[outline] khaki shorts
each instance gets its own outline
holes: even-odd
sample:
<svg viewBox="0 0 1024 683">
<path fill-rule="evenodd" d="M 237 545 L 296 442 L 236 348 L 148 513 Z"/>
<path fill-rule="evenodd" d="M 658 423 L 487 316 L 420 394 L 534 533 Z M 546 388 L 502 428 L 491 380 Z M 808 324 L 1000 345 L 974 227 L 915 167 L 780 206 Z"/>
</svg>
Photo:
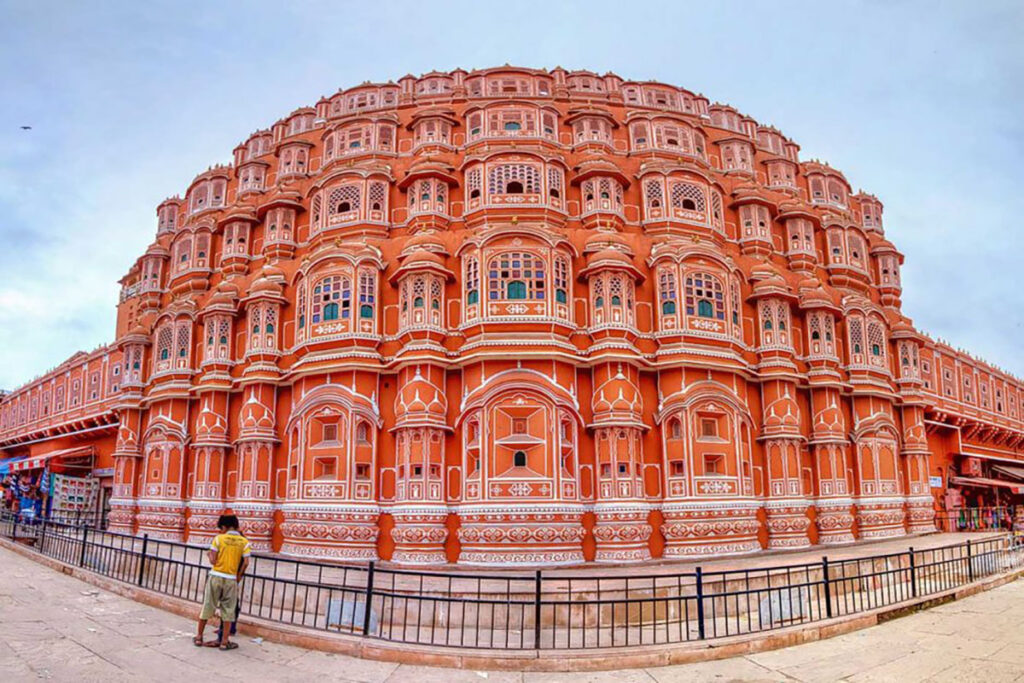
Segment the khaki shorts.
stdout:
<svg viewBox="0 0 1024 683">
<path fill-rule="evenodd" d="M 222 621 L 234 621 L 236 612 L 238 593 L 238 583 L 234 580 L 218 576 L 210 575 L 205 586 L 204 599 L 200 619 L 206 620 L 211 618 L 219 610 Z"/>
</svg>

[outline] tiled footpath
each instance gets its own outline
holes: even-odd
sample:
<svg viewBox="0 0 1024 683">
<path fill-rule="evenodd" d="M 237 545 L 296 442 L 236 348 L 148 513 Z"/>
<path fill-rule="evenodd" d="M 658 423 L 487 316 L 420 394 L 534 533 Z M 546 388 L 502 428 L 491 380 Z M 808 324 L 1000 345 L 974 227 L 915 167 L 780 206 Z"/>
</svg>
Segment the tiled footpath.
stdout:
<svg viewBox="0 0 1024 683">
<path fill-rule="evenodd" d="M 668 667 L 592 673 L 522 673 L 440 669 L 358 659 L 239 637 L 240 648 L 232 652 L 195 648 L 191 642 L 193 622 L 113 594 L 43 566 L 0 547 L 0 680 L 111 681 L 176 681 L 205 679 L 259 681 L 334 681 L 442 683 L 519 681 L 523 683 L 558 682 L 783 681 L 879 680 L 904 682 L 922 680 L 975 681 L 992 682 L 1024 679 L 1024 580 L 835 638 L 731 659 Z"/>
</svg>

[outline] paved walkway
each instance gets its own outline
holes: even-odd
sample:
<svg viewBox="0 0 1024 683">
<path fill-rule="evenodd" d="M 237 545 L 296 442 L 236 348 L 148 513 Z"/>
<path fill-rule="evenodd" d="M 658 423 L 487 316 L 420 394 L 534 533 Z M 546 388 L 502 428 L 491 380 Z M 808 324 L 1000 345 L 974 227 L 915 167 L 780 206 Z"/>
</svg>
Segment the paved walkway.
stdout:
<svg viewBox="0 0 1024 683">
<path fill-rule="evenodd" d="M 356 681 L 369 683 L 432 682 L 613 683 L 696 681 L 837 681 L 1002 681 L 1024 680 L 1024 580 L 868 629 L 822 641 L 759 654 L 699 664 L 613 672 L 574 674 L 483 672 L 429 668 L 362 660 L 239 637 L 240 649 L 230 652 L 195 648 L 191 643 L 193 622 L 116 596 L 0 548 L 0 679 L 7 681 L 46 679 L 60 681 L 176 681 L 212 678 L 251 681 Z"/>
</svg>

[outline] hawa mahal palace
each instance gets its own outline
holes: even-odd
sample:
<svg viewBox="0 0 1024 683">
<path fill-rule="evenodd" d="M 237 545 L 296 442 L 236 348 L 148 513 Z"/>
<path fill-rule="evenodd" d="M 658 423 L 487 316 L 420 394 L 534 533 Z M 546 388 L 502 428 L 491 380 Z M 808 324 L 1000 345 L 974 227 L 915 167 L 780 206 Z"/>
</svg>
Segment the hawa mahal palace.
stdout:
<svg viewBox="0 0 1024 683">
<path fill-rule="evenodd" d="M 292 555 L 424 565 L 448 563 L 497 566 L 635 562 L 833 544 L 929 531 L 960 457 L 1013 461 L 1024 457 L 1024 387 L 1019 380 L 920 333 L 901 312 L 901 253 L 885 236 L 882 203 L 825 163 L 800 159 L 798 145 L 778 130 L 684 88 L 580 71 L 503 68 L 433 73 L 339 91 L 252 134 L 234 149 L 233 164 L 210 167 L 158 206 L 155 239 L 122 278 L 115 340 L 5 395 L 0 403 L 0 449 L 26 466 L 53 467 L 86 456 L 105 487 L 111 529 L 197 543 L 210 540 L 218 513 L 230 509 L 259 549 Z"/>
</svg>

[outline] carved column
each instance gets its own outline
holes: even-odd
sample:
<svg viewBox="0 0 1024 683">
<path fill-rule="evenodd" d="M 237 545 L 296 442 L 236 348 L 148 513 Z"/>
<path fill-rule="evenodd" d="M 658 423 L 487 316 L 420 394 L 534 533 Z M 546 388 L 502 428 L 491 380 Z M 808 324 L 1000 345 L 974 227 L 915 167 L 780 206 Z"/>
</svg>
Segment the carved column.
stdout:
<svg viewBox="0 0 1024 683">
<path fill-rule="evenodd" d="M 273 505 L 271 501 L 271 484 L 274 447 L 277 443 L 274 403 L 276 396 L 275 386 L 261 383 L 246 387 L 244 402 L 240 414 L 240 426 L 239 437 L 234 444 L 236 455 L 236 483 L 234 496 L 230 501 L 230 507 L 239 518 L 241 529 L 256 550 L 270 550 L 273 528 Z"/>
<path fill-rule="evenodd" d="M 447 562 L 444 546 L 448 533 L 446 526 L 447 508 L 445 504 L 444 455 L 447 403 L 444 393 L 444 369 L 431 365 L 418 365 L 403 368 L 399 375 L 400 390 L 396 399 L 396 456 L 395 505 L 392 509 L 395 525 L 391 532 L 395 545 L 392 561 L 414 565 L 443 564 Z"/>
<path fill-rule="evenodd" d="M 642 466 L 642 404 L 638 388 L 638 374 L 635 368 L 617 363 L 606 363 L 594 369 L 595 387 L 592 403 L 594 414 L 594 438 L 596 453 L 597 500 L 594 506 L 595 524 L 593 531 L 596 543 L 595 561 L 600 562 L 638 562 L 650 559 L 649 541 L 652 531 L 648 518 L 651 508 L 645 496 Z"/>
<path fill-rule="evenodd" d="M 127 407 L 119 410 L 120 424 L 113 456 L 115 469 L 113 490 L 110 502 L 111 508 L 108 518 L 108 529 L 113 532 L 128 534 L 134 533 L 135 526 L 137 495 L 136 486 L 142 454 L 138 436 L 141 419 L 140 409 Z"/>
</svg>

